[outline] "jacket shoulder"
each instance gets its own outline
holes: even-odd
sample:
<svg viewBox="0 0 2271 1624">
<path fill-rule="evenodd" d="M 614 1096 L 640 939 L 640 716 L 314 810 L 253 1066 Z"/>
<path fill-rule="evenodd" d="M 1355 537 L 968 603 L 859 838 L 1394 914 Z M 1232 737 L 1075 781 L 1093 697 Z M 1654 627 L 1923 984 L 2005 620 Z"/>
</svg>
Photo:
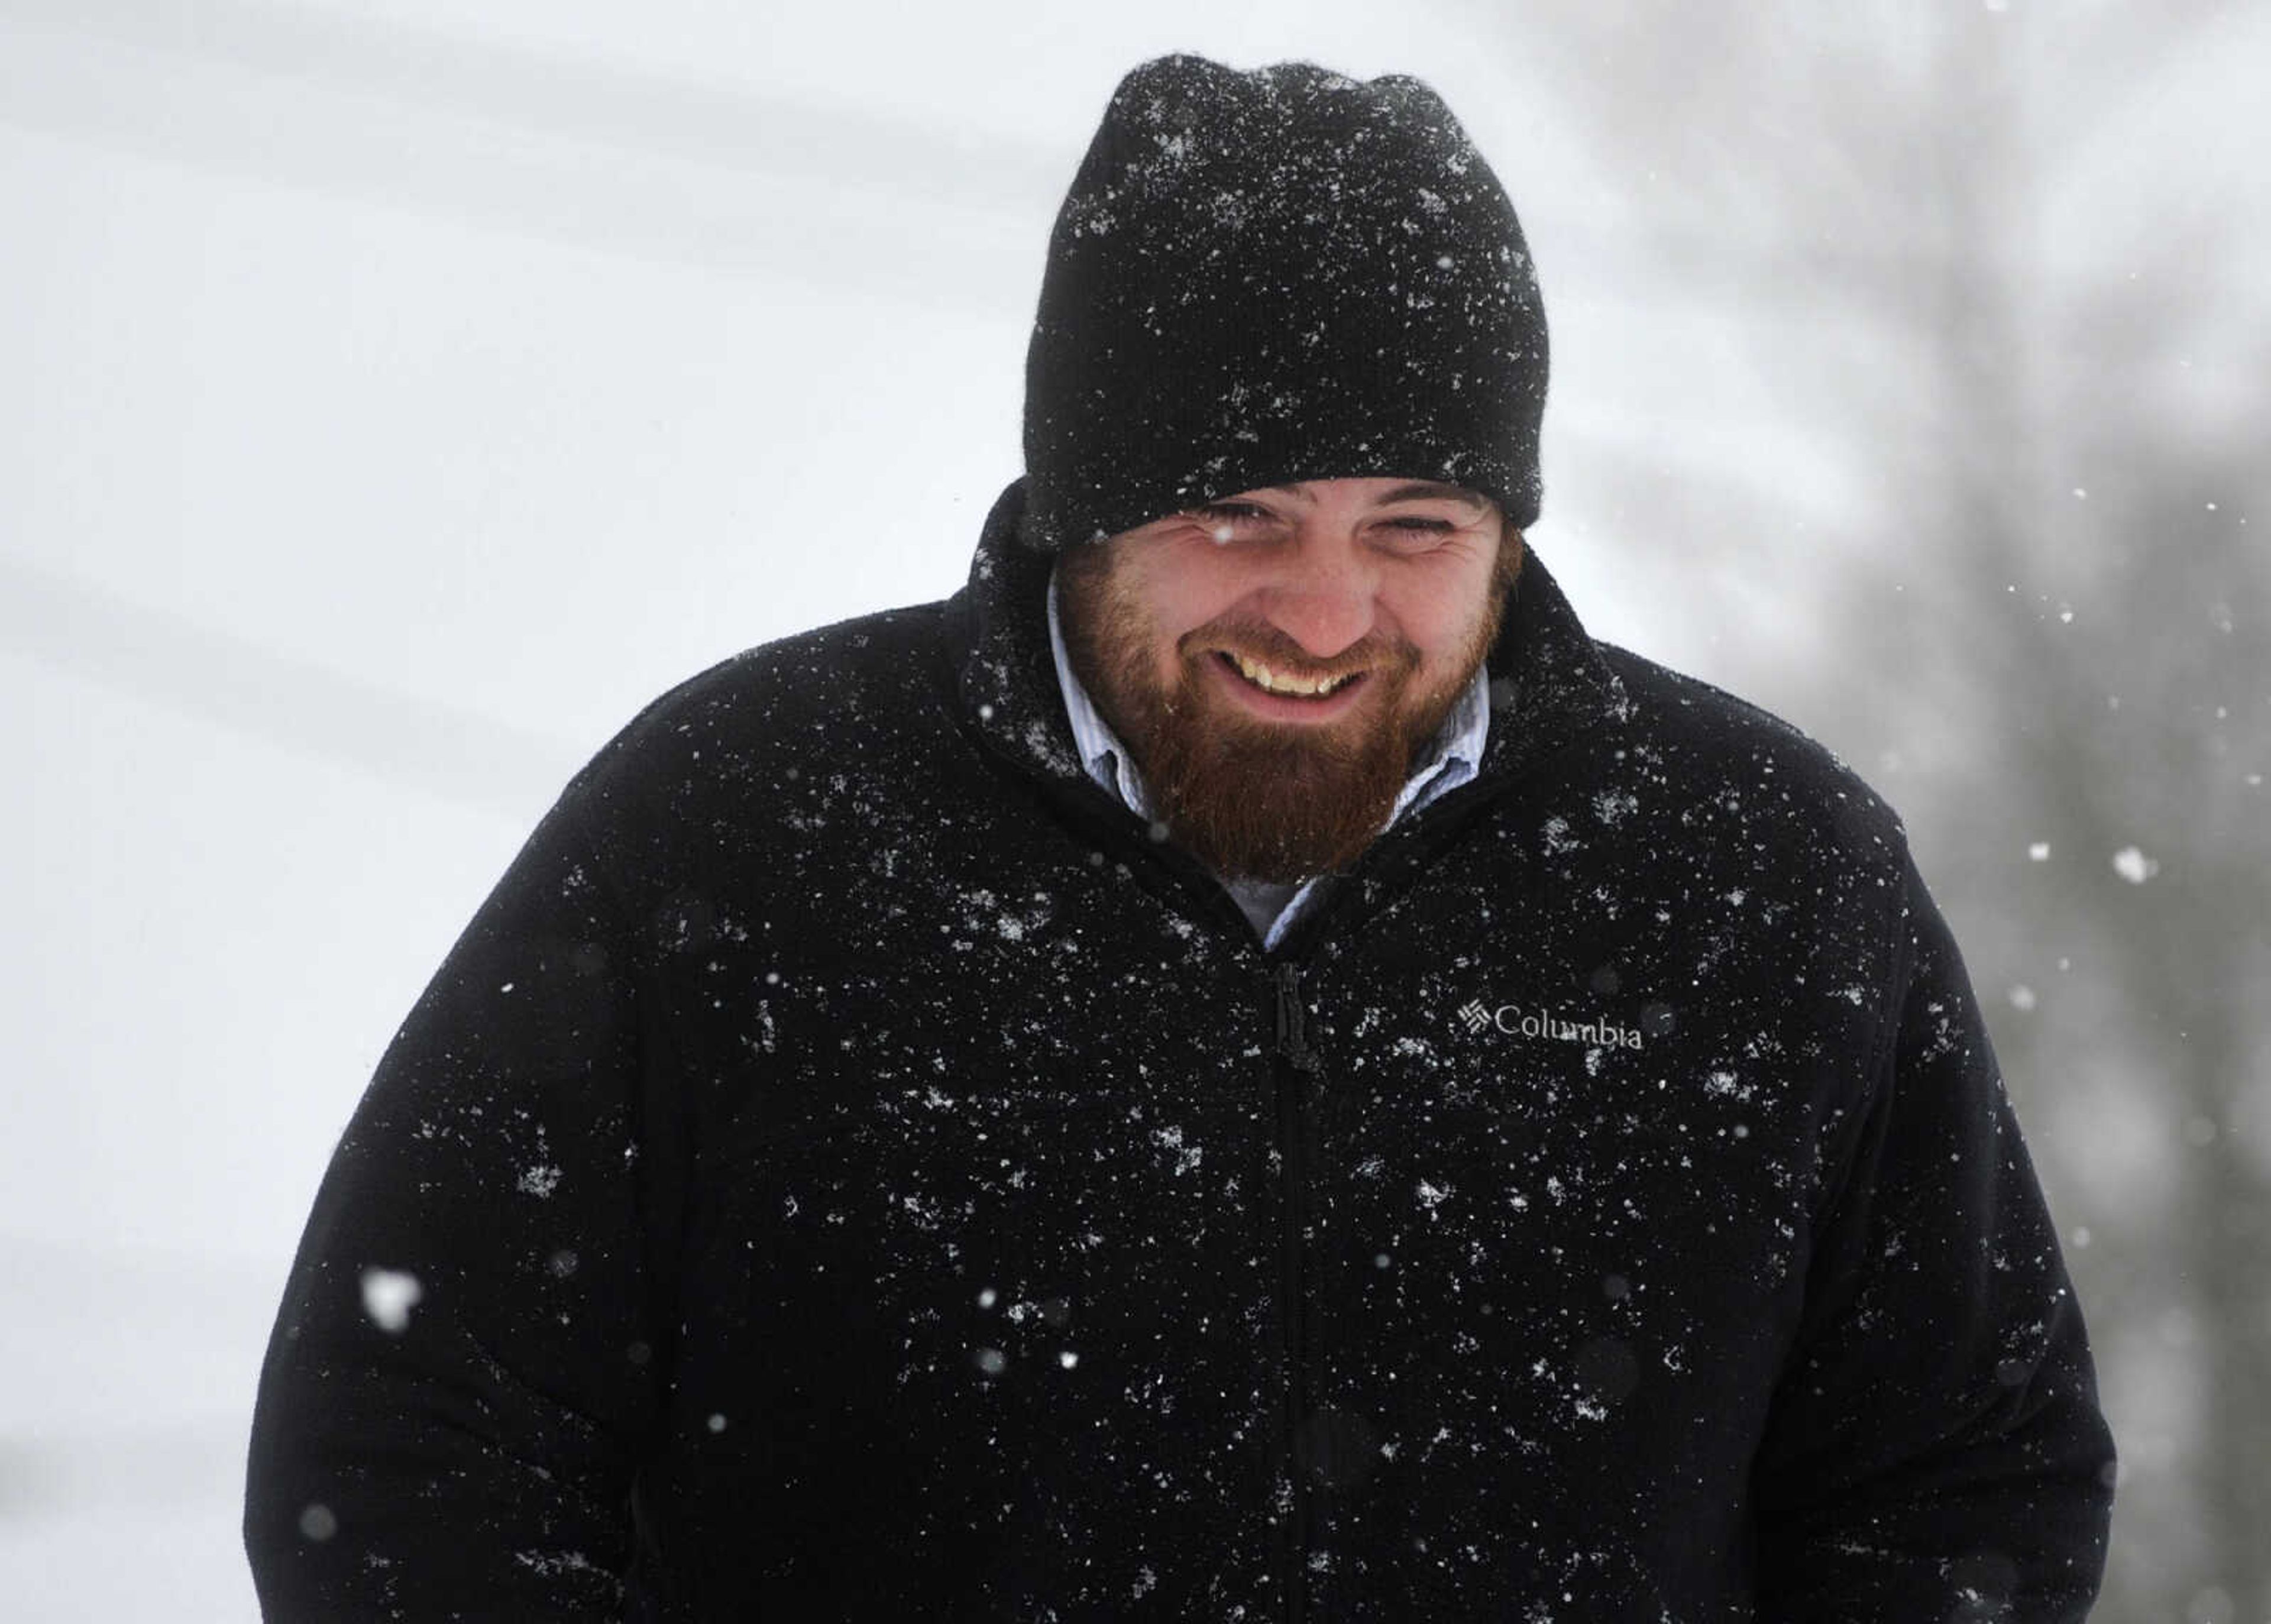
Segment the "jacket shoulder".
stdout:
<svg viewBox="0 0 2271 1624">
<path fill-rule="evenodd" d="M 1742 801 L 1751 816 L 1826 832 L 1851 855 L 1897 865 L 1907 860 L 1907 831 L 1895 808 L 1833 750 L 1782 717 L 1701 679 L 1680 673 L 1616 645 L 1603 644 L 1601 651 L 1624 687 L 1626 733 L 1643 766 L 1653 764 L 1705 795 Z"/>
<path fill-rule="evenodd" d="M 761 751 L 778 771 L 794 765 L 799 757 L 857 756 L 934 712 L 941 701 L 942 601 L 869 613 L 748 647 L 690 676 L 649 702 L 589 761 L 570 786 L 605 795 L 709 763 L 705 776 L 731 778 Z"/>
</svg>

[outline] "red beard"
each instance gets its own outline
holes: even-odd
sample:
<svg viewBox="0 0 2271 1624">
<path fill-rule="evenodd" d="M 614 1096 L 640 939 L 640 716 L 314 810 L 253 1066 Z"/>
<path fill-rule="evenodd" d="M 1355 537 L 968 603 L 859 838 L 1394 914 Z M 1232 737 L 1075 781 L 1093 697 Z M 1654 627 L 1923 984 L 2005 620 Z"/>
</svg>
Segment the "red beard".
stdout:
<svg viewBox="0 0 2271 1624">
<path fill-rule="evenodd" d="M 1419 685 L 1420 651 L 1410 643 L 1367 637 L 1321 665 L 1286 634 L 1263 622 L 1225 615 L 1178 639 L 1176 674 L 1163 686 L 1155 668 L 1154 632 L 1143 610 L 1120 590 L 1103 546 L 1075 548 L 1059 564 L 1061 628 L 1070 664 L 1098 711 L 1132 755 L 1167 836 L 1220 877 L 1287 883 L 1347 868 L 1385 827 L 1404 785 L 1495 642 L 1512 568 L 1494 575 L 1489 607 L 1473 637 L 1440 679 Z M 1243 711 L 1217 689 L 1220 674 L 1207 668 L 1225 645 L 1277 671 L 1318 677 L 1364 670 L 1352 708 L 1329 722 L 1276 722 Z"/>
</svg>

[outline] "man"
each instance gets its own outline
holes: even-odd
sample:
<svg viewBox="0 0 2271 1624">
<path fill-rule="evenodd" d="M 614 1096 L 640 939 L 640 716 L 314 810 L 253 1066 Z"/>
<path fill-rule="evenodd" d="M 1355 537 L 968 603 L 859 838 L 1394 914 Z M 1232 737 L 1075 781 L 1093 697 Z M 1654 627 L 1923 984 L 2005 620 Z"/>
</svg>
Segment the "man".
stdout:
<svg viewBox="0 0 2271 1624">
<path fill-rule="evenodd" d="M 994 505 L 962 592 L 751 650 L 657 700 L 569 785 L 408 1018 L 341 1143 L 303 1241 L 262 1380 L 245 1528 L 265 1607 L 277 1617 L 2056 1620 L 2085 1613 L 2101 1569 L 2112 1463 L 2078 1310 L 1958 957 L 1886 806 L 1824 751 L 1773 718 L 1589 637 L 1531 552 L 1546 340 L 1537 282 L 1505 193 L 1445 108 L 1420 84 L 1173 57 L 1139 67 L 1116 93 L 1058 221 L 1029 356 L 1025 473 Z"/>
</svg>

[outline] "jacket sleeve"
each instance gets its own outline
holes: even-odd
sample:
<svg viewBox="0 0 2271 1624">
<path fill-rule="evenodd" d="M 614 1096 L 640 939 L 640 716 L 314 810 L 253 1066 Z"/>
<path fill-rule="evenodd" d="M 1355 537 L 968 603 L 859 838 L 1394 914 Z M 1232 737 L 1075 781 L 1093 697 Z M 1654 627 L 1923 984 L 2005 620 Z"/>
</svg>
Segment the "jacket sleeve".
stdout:
<svg viewBox="0 0 2271 1624">
<path fill-rule="evenodd" d="M 2098 1407 L 2083 1321 L 1955 943 L 1910 862 L 1894 958 L 1898 968 L 1870 1093 L 1856 1104 L 1826 1180 L 1799 1334 L 1781 1378 L 1755 1472 L 1760 1617 L 1772 1620 L 2076 1620 L 2085 1617 L 2101 1579 L 2112 1490 L 2113 1444 Z"/>
<path fill-rule="evenodd" d="M 631 934 L 611 900 L 574 809 L 581 778 L 539 826 L 461 936 L 387 1050 L 329 1166 L 300 1247 L 264 1366 L 251 1441 L 243 1532 L 264 1615 L 272 1619 L 517 1617 L 570 1620 L 617 1615 L 632 1544 L 629 1495 L 637 1456 L 656 1421 L 660 1307 L 642 1227 L 652 1218 Z"/>
</svg>

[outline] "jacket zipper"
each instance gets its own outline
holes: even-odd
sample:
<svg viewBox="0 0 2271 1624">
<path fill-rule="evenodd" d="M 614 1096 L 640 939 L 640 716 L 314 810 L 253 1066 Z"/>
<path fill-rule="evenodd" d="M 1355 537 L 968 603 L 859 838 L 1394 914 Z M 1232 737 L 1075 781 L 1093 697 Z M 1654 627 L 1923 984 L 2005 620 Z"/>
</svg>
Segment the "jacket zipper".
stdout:
<svg viewBox="0 0 2271 1624">
<path fill-rule="evenodd" d="M 1298 1624 L 1306 1617 L 1306 1548 L 1309 1521 L 1308 1483 L 1299 1446 L 1307 1408 L 1303 1328 L 1304 1236 L 1309 1172 L 1305 1145 L 1307 1091 L 1318 1062 L 1307 1045 L 1299 965 L 1287 961 L 1278 965 L 1276 980 L 1277 1038 L 1276 1100 L 1283 1170 L 1280 1274 L 1286 1472 L 1292 1497 L 1281 1550 L 1284 1620 Z"/>
</svg>

